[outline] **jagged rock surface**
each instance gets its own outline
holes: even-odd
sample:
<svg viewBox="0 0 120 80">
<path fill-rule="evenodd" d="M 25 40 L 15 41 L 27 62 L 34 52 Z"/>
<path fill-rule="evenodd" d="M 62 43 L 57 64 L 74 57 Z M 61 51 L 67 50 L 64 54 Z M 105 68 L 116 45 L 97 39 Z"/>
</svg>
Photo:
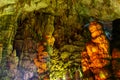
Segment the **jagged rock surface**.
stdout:
<svg viewBox="0 0 120 80">
<path fill-rule="evenodd" d="M 112 21 L 112 20 L 120 17 L 120 7 L 119 9 L 120 0 L 67 0 L 8 0 L 0 0 L 0 62 L 1 60 L 0 69 L 0 75 L 1 79 L 10 80 L 30 80 L 28 79 L 34 80 L 38 80 L 38 75 L 37 73 L 35 64 L 33 63 L 33 59 L 35 58 L 37 51 L 36 53 L 37 48 L 36 45 L 42 40 L 47 41 L 45 40 L 49 37 L 53 39 L 49 39 L 49 45 L 53 47 L 53 51 L 52 53 L 52 48 L 48 50 L 51 54 L 49 54 L 50 56 L 50 63 L 51 61 L 50 69 L 51 67 L 50 74 L 51 80 L 53 80 L 56 78 L 63 78 L 65 73 L 66 74 L 68 70 L 72 76 L 79 68 L 80 64 L 81 57 L 80 54 L 83 49 L 84 51 L 85 41 L 81 34 L 82 26 L 83 25 L 87 23 L 92 19 L 96 19 L 102 21 Z M 16 49 L 17 53 L 14 57 L 10 54 L 13 52 L 14 48 Z M 8 64 L 7 59 L 10 64 L 7 66 L 11 68 L 12 69 L 7 69 L 6 65 Z M 54 37 L 55 39 L 55 43 L 50 43 L 50 41 L 54 42 Z M 11 71 L 13 73 L 9 76 L 8 76 Z M 18 60 L 18 64 L 14 63 Z M 14 58 L 12 60 L 11 57 L 13 57 Z M 74 76 L 71 77 L 74 78 Z"/>
</svg>

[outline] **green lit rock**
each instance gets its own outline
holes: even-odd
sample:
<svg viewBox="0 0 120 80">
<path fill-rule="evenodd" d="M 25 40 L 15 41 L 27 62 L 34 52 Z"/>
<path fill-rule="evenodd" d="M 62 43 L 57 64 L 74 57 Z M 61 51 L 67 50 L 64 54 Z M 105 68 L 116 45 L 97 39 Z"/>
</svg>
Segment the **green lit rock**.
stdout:
<svg viewBox="0 0 120 80">
<path fill-rule="evenodd" d="M 80 54 L 81 56 L 80 52 L 74 52 L 70 57 L 70 59 L 76 60 L 74 59 L 80 58 Z"/>
<path fill-rule="evenodd" d="M 65 45 L 59 50 L 63 51 L 67 51 L 70 52 L 79 51 L 79 47 L 78 46 L 70 45 Z"/>
<path fill-rule="evenodd" d="M 116 18 L 120 17 L 120 16 L 119 12 L 120 14 L 119 4 L 120 4 L 119 0 L 115 1 L 111 0 L 105 0 L 107 1 L 101 0 L 88 0 L 90 1 L 83 0 L 79 1 L 79 0 L 72 1 L 68 1 L 68 4 L 67 2 L 63 0 L 57 0 L 59 1 L 52 0 L 50 3 L 50 0 L 33 0 L 27 1 L 21 0 L 23 1 L 9 0 L 11 1 L 2 0 L 0 4 L 0 8 L 3 8 L 7 10 L 5 10 L 1 13 L 0 17 L 8 15 L 14 15 L 15 11 L 15 7 L 13 6 L 15 6 L 19 7 L 21 11 L 30 12 L 37 11 L 41 9 L 46 9 L 42 11 L 45 12 L 49 13 L 47 12 L 49 12 L 53 14 L 55 8 L 57 11 L 55 13 L 57 15 L 62 15 L 64 14 L 66 9 L 72 9 L 70 10 L 74 12 L 72 13 L 77 13 L 74 11 L 78 11 L 76 12 L 78 13 L 80 17 L 84 18 L 84 16 L 89 17 L 94 17 L 101 20 L 112 20 Z M 6 7 L 8 6 L 9 8 Z M 22 6 L 21 4 L 22 2 Z"/>
<path fill-rule="evenodd" d="M 62 52 L 61 55 L 61 59 L 64 60 L 69 58 L 69 56 L 73 53 L 66 52 Z"/>
<path fill-rule="evenodd" d="M 32 1 L 30 5 L 29 4 L 25 4 L 24 9 L 24 11 L 31 12 L 35 10 L 39 10 L 39 9 L 48 7 L 48 2 L 50 1 L 46 0 L 48 1 L 44 0 L 46 1 L 42 1 L 36 4 L 37 3 Z"/>
<path fill-rule="evenodd" d="M 87 1 L 83 0 L 80 2 L 78 2 L 77 6 L 78 5 L 80 9 L 81 9 L 83 10 L 78 10 L 80 14 L 81 15 L 88 16 L 92 16 L 96 18 L 102 20 L 106 20 L 104 21 L 109 20 L 110 20 L 110 21 L 118 17 L 120 17 L 120 15 L 118 14 L 120 10 L 118 6 L 120 4 L 119 1 L 120 0 L 116 1 L 110 0 L 103 1 L 105 0 L 91 0 Z"/>
</svg>

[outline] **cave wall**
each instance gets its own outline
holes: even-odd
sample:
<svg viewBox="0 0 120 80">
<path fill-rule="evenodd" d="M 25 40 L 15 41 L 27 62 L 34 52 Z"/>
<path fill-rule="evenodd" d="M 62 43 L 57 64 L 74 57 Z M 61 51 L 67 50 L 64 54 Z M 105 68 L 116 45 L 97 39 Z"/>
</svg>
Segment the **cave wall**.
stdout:
<svg viewBox="0 0 120 80">
<path fill-rule="evenodd" d="M 118 0 L 112 1 L 114 0 L 105 0 L 107 1 L 99 0 L 88 0 L 90 1 L 82 0 L 30 0 L 26 1 L 22 0 L 13 0 L 9 1 L 5 0 L 2 0 L 0 4 L 0 55 L 0 59 L 1 63 L 0 66 L 1 70 L 0 71 L 1 76 L 0 74 L 1 79 L 6 79 L 11 80 L 13 79 L 18 80 L 18 76 L 20 79 L 24 78 L 27 78 L 25 80 L 32 78 L 34 73 L 36 80 L 38 76 L 37 72 L 37 69 L 33 62 L 32 62 L 36 56 L 37 52 L 37 43 L 51 41 L 54 42 L 50 44 L 48 43 L 46 44 L 50 45 L 50 49 L 49 50 L 47 50 L 52 52 L 53 53 L 49 54 L 51 59 L 50 60 L 50 76 L 51 80 L 52 80 L 70 75 L 72 79 L 76 76 L 73 76 L 78 69 L 81 73 L 80 69 L 81 65 L 80 66 L 81 55 L 80 53 L 84 50 L 85 44 L 85 40 L 87 39 L 84 39 L 81 33 L 82 29 L 82 26 L 88 23 L 92 20 L 96 20 L 100 21 L 109 25 L 110 21 L 120 17 L 120 11 L 119 7 L 120 1 Z M 52 35 L 55 39 L 55 42 L 46 38 L 47 36 L 52 37 Z M 27 66 L 33 66 L 35 70 L 31 71 L 30 67 Z M 23 72 L 25 76 L 26 75 L 32 75 L 30 76 L 26 77 L 22 75 Z M 23 69 L 18 69 L 18 65 L 22 67 L 19 67 Z M 11 73 L 9 72 L 14 72 L 13 74 L 9 75 Z M 82 77 L 82 73 L 78 76 Z M 24 58 L 26 58 L 29 60 L 24 60 Z M 11 63 L 8 66 L 7 63 Z M 28 72 L 30 71 L 33 72 L 33 73 Z M 21 76 L 16 75 L 21 74 Z M 28 70 L 24 69 L 28 68 Z"/>
</svg>

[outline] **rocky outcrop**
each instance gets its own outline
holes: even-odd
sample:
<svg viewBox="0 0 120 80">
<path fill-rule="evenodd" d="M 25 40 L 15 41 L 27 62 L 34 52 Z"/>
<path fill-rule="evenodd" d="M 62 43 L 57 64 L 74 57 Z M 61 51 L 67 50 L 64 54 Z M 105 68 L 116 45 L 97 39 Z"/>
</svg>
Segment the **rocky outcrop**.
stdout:
<svg viewBox="0 0 120 80">
<path fill-rule="evenodd" d="M 94 21 L 90 23 L 89 30 L 91 34 L 91 40 L 86 43 L 86 48 L 81 54 L 82 58 L 81 62 L 83 74 L 85 74 L 84 77 L 86 79 L 93 79 L 98 80 L 102 79 L 105 80 L 112 76 L 113 75 L 108 74 L 110 73 L 109 70 L 108 65 L 110 65 L 110 60 L 109 62 L 110 57 L 109 50 L 109 42 L 106 37 L 104 33 L 103 34 L 102 26 L 98 23 Z"/>
</svg>

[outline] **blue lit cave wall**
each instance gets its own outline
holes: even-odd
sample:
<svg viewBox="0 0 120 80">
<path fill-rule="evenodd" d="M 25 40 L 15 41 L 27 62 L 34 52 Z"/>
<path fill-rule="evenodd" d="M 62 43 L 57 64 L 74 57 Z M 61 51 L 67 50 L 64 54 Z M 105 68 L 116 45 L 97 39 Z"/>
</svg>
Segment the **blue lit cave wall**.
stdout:
<svg viewBox="0 0 120 80">
<path fill-rule="evenodd" d="M 0 5 L 0 80 L 120 80 L 120 64 L 119 60 L 120 56 L 119 51 L 119 40 L 120 42 L 119 35 L 119 24 L 120 10 L 119 6 L 120 2 L 119 0 L 105 0 L 107 1 L 101 0 L 8 0 L 1 0 Z M 108 53 L 107 57 L 105 56 L 101 61 L 100 55 L 93 55 L 100 52 Z M 91 27 L 95 27 L 92 29 L 96 31 L 95 35 L 91 32 Z M 92 57 L 89 53 L 89 48 L 92 52 Z M 103 64 L 107 61 L 105 66 L 101 65 L 103 59 Z M 112 28 L 112 21 L 117 19 L 114 23 Z M 93 64 L 91 63 L 95 63 L 91 68 L 89 64 Z M 100 48 L 100 42 L 104 43 Z M 104 52 L 104 49 L 108 49 L 107 52 Z M 99 42 L 94 42 L 97 40 L 102 40 Z M 98 38 L 99 36 L 92 38 L 97 35 L 101 36 Z M 105 45 L 108 48 L 103 48 Z M 99 66 L 100 62 L 100 68 L 95 66 Z M 95 20 L 97 22 L 91 22 Z"/>
</svg>

